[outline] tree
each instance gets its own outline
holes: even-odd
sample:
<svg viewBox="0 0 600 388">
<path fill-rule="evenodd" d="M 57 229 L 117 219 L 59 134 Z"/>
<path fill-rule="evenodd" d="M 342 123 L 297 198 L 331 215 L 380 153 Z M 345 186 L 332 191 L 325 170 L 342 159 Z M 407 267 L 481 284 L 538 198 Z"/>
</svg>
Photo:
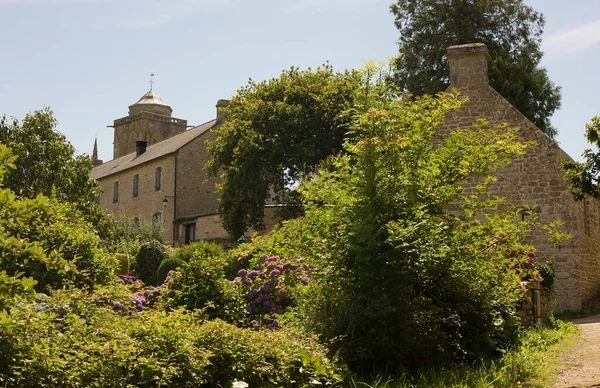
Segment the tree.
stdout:
<svg viewBox="0 0 600 388">
<path fill-rule="evenodd" d="M 306 175 L 315 171 L 315 167 L 326 157 L 341 150 L 348 128 L 348 118 L 340 114 L 348 108 L 353 91 L 357 88 L 358 77 L 355 72 L 336 73 L 330 66 L 326 65 L 315 70 L 301 70 L 293 68 L 282 72 L 279 78 L 261 82 L 251 81 L 234 96 L 226 110 L 227 120 L 216 132 L 218 137 L 207 145 L 212 158 L 206 166 L 212 176 L 221 175 L 219 211 L 225 228 L 233 238 L 239 238 L 249 227 L 263 229 L 264 207 L 269 199 L 282 203 L 288 200 L 289 187 Z"/>
<path fill-rule="evenodd" d="M 76 157 L 74 147 L 66 140 L 65 136 L 56 130 L 57 122 L 50 109 L 46 108 L 26 115 L 21 122 L 15 119 L 10 121 L 5 114 L 0 120 L 0 143 L 10 147 L 13 155 L 17 157 L 15 164 L 16 168 L 7 175 L 4 180 L 4 186 L 14 191 L 16 194 L 30 198 L 34 198 L 39 194 L 50 196 L 55 195 L 57 199 L 76 204 L 78 208 L 83 209 L 92 205 L 99 194 L 99 187 L 96 182 L 90 179 L 90 172 L 93 164 L 89 157 L 80 155 Z"/>
<path fill-rule="evenodd" d="M 521 243 L 535 222 L 514 217 L 519 209 L 485 194 L 495 172 L 523 153 L 528 145 L 517 142 L 517 129 L 480 120 L 468 128 L 454 130 L 442 141 L 434 144 L 437 128 L 448 112 L 460 108 L 461 100 L 457 93 L 412 98 L 398 97 L 397 90 L 390 86 L 386 75 L 379 77 L 379 69 L 368 69 L 364 74 L 363 87 L 357 92 L 350 129 L 354 135 L 345 142 L 345 153 L 329 158 L 313 179 L 305 181 L 300 190 L 305 208 L 305 216 L 286 222 L 272 234 L 258 238 L 238 248 L 245 258 L 262 253 L 301 257 L 314 268 L 306 302 L 300 303 L 295 316 L 303 318 L 307 329 L 332 345 L 354 373 L 369 375 L 463 360 L 475 360 L 499 354 L 502 349 L 514 343 L 518 329 L 515 307 L 520 297 L 519 280 L 535 276 L 535 271 L 519 273 L 514 267 L 526 259 L 529 248 Z"/>
<path fill-rule="evenodd" d="M 395 17 L 395 23 L 400 33 L 399 46 L 400 54 L 395 63 L 396 69 L 395 79 L 400 88 L 415 94 L 433 94 L 445 90 L 449 84 L 448 61 L 444 58 L 447 47 L 452 45 L 482 42 L 486 44 L 492 58 L 489 67 L 490 85 L 552 139 L 558 132 L 550 123 L 550 117 L 560 106 L 561 99 L 560 88 L 549 80 L 546 70 L 539 66 L 543 54 L 540 47 L 544 23 L 544 16 L 524 4 L 522 0 L 399 0 L 390 7 Z"/>
<path fill-rule="evenodd" d="M 578 200 L 583 200 L 587 194 L 599 200 L 600 196 L 600 189 L 599 185 L 600 179 L 600 151 L 594 152 L 590 149 L 586 149 L 583 154 L 584 162 L 581 163 L 573 161 L 565 162 L 563 166 L 568 180 L 570 188 L 574 196 Z M 600 148 L 600 116 L 594 116 L 590 123 L 586 124 L 586 138 L 589 143 L 595 145 L 596 149 Z"/>
</svg>

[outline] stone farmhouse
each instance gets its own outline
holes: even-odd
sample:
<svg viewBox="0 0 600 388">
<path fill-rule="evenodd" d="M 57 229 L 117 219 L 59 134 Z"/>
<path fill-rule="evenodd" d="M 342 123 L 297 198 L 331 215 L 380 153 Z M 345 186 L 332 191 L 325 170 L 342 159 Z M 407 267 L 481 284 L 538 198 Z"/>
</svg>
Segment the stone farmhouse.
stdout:
<svg viewBox="0 0 600 388">
<path fill-rule="evenodd" d="M 450 89 L 457 88 L 468 100 L 459 110 L 448 116 L 440 128 L 441 135 L 454 129 L 468 127 L 479 118 L 485 118 L 493 124 L 506 122 L 513 127 L 518 127 L 520 140 L 537 143 L 526 154 L 499 172 L 497 182 L 490 188 L 490 194 L 504 196 L 510 201 L 535 206 L 536 214 L 543 223 L 561 219 L 572 238 L 559 249 L 552 246 L 545 231 L 532 232 L 528 242 L 537 247 L 539 260 L 551 260 L 555 263 L 556 275 L 555 283 L 558 296 L 557 310 L 571 310 L 578 311 L 600 293 L 600 213 L 597 205 L 588 199 L 581 202 L 574 201 L 560 167 L 563 162 L 571 159 L 563 150 L 492 88 L 488 85 L 488 49 L 483 43 L 449 47 L 447 52 L 450 68 Z M 172 117 L 172 109 L 151 90 L 129 108 L 129 115 L 114 121 L 114 160 L 104 163 L 98 160 L 91 176 L 98 180 L 104 191 L 99 203 L 111 213 L 163 225 L 167 240 L 177 245 L 200 239 L 220 239 L 228 237 L 220 223 L 214 179 L 208 180 L 203 168 L 208 158 L 205 141 L 215 138 L 212 130 L 222 124 L 224 118 L 220 111 L 227 103 L 226 99 L 217 101 L 217 118 L 189 130 L 185 120 Z M 274 224 L 273 214 L 267 211 L 267 230 Z"/>
<path fill-rule="evenodd" d="M 113 215 L 159 225 L 165 230 L 165 240 L 174 245 L 178 245 L 201 239 L 219 240 L 228 238 L 226 231 L 222 228 L 218 214 L 218 202 L 215 192 L 215 179 L 209 180 L 203 168 L 208 159 L 208 153 L 204 144 L 206 140 L 212 140 L 215 135 L 210 131 L 224 122 L 219 110 L 227 104 L 227 100 L 219 100 L 217 104 L 217 118 L 188 130 L 187 120 L 172 117 L 172 109 L 151 89 L 137 102 L 129 107 L 129 115 L 114 121 L 114 147 L 113 160 L 103 163 L 97 159 L 97 149 L 95 144 L 93 155 L 95 167 L 90 175 L 100 183 L 103 190 L 99 203 Z"/>
</svg>

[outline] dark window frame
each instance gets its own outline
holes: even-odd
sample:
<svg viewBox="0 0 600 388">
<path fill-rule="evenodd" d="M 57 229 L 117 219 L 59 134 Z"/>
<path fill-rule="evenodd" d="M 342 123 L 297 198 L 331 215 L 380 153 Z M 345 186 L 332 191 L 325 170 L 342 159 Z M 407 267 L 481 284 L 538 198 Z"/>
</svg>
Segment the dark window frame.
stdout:
<svg viewBox="0 0 600 388">
<path fill-rule="evenodd" d="M 133 178 L 133 197 L 138 197 L 139 195 L 139 175 L 137 174 L 135 174 Z"/>
<path fill-rule="evenodd" d="M 119 181 L 115 181 L 113 184 L 113 203 L 118 203 L 119 201 Z"/>
<path fill-rule="evenodd" d="M 157 167 L 155 170 L 155 191 L 159 191 L 161 190 L 162 182 L 162 169 L 161 167 Z"/>
<path fill-rule="evenodd" d="M 189 223 L 184 225 L 184 244 L 188 244 L 195 241 L 195 233 L 196 223 Z"/>
</svg>

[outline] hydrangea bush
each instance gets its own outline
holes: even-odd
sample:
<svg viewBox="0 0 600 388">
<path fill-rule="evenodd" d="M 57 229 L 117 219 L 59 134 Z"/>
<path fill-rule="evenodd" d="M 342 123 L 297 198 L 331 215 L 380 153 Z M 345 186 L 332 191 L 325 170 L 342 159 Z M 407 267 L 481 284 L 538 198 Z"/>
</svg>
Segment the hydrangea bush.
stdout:
<svg viewBox="0 0 600 388">
<path fill-rule="evenodd" d="M 299 256 L 292 260 L 275 256 L 269 256 L 262 254 L 251 264 L 247 262 L 247 258 L 243 256 L 238 259 L 238 265 L 242 267 L 233 281 L 242 294 L 247 305 L 245 309 L 250 322 L 250 326 L 256 329 L 263 327 L 270 329 L 277 329 L 282 327 L 276 318 L 276 314 L 283 314 L 287 308 L 295 304 L 291 291 L 300 285 L 307 285 L 310 280 L 311 267 L 307 265 L 301 265 Z"/>
</svg>

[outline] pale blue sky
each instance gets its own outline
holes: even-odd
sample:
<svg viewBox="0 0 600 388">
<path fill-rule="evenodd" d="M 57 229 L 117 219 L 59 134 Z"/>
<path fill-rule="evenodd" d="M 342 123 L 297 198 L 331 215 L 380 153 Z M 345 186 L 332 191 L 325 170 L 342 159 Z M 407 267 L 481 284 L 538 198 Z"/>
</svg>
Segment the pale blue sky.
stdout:
<svg viewBox="0 0 600 388">
<path fill-rule="evenodd" d="M 98 136 L 100 156 L 106 161 L 112 158 L 112 121 L 127 114 L 127 107 L 138 100 L 149 88 L 149 73 L 155 73 L 155 90 L 174 110 L 174 117 L 186 119 L 192 126 L 214 118 L 216 100 L 230 96 L 250 78 L 261 80 L 278 76 L 281 70 L 290 66 L 313 67 L 328 61 L 338 70 L 359 67 L 366 60 L 383 60 L 396 54 L 398 33 L 388 9 L 393 0 L 9 0 L 0 0 L 0 113 L 22 118 L 26 112 L 50 105 L 59 121 L 59 128 L 80 152 L 91 153 L 94 136 Z M 563 107 L 554 115 L 553 124 L 560 130 L 559 143 L 571 155 L 577 159 L 586 146 L 583 136 L 583 126 L 593 115 L 600 114 L 600 79 L 596 70 L 600 61 L 600 0 L 525 0 L 528 4 L 544 14 L 547 21 L 544 37 L 544 65 L 555 83 L 563 87 Z"/>
</svg>

